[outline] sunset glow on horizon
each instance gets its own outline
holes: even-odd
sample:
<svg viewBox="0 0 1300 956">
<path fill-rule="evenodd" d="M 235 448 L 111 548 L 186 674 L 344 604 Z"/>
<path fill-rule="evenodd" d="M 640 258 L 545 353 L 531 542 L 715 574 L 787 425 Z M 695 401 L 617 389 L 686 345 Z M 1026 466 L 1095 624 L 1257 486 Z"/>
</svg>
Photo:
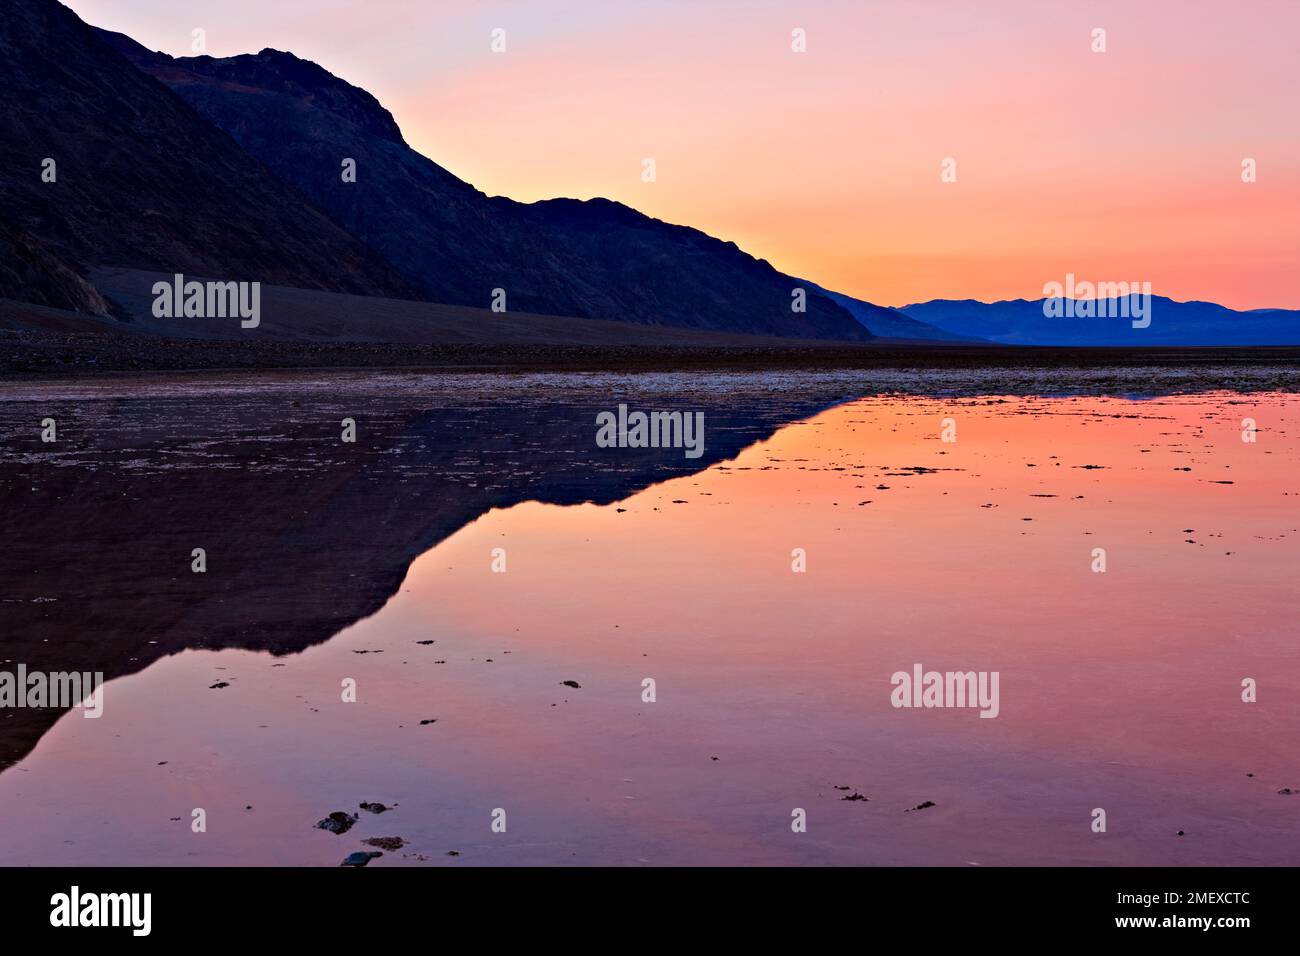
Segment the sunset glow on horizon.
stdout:
<svg viewBox="0 0 1300 956">
<path fill-rule="evenodd" d="M 485 192 L 529 201 L 560 196 L 613 198 L 658 218 L 703 229 L 792 274 L 876 303 L 895 306 L 937 298 L 1039 298 L 1045 283 L 1065 280 L 1149 282 L 1157 295 L 1213 301 L 1235 308 L 1300 308 L 1300 56 L 1300 3 L 1283 0 L 1168 0 L 1059 3 L 1032 0 L 879 2 L 602 2 L 501 2 L 167 0 L 65 0 L 85 20 L 176 56 L 191 55 L 191 30 L 203 28 L 209 54 L 220 57 L 275 47 L 311 60 L 374 95 L 391 111 L 412 147 Z M 793 29 L 806 30 L 807 53 L 791 51 Z M 505 29 L 506 52 L 491 52 L 491 31 Z M 655 159 L 656 182 L 641 181 L 644 158 Z M 1242 182 L 1242 163 L 1257 163 L 1257 182 Z M 1093 52 L 1094 29 L 1106 30 L 1106 52 Z M 942 162 L 955 160 L 956 181 L 941 180 Z"/>
</svg>

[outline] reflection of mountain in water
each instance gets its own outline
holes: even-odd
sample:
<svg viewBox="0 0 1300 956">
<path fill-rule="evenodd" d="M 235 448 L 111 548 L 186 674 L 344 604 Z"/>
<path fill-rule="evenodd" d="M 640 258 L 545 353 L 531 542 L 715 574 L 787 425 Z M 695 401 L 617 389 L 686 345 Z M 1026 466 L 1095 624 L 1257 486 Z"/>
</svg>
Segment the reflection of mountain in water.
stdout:
<svg viewBox="0 0 1300 956">
<path fill-rule="evenodd" d="M 540 402 L 515 385 L 495 396 L 466 392 L 427 397 L 275 390 L 41 402 L 10 401 L 0 406 L 0 487 L 7 517 L 0 547 L 0 589 L 5 623 L 0 658 L 36 670 L 102 671 L 107 679 L 140 671 L 160 657 L 185 649 L 235 647 L 285 653 L 301 651 L 379 609 L 398 588 L 412 559 L 490 509 L 534 499 L 561 504 L 614 502 L 658 481 L 703 469 L 842 397 L 836 393 L 769 394 L 605 397 L 597 393 Z M 703 410 L 707 442 L 702 458 L 688 460 L 679 449 L 597 449 L 594 416 L 624 399 L 634 408 Z M 25 757 L 62 711 L 17 709 L 0 721 L 0 768 Z M 48 415 L 58 422 L 58 443 L 42 445 L 38 425 Z M 341 419 L 357 420 L 357 443 L 341 443 Z M 191 572 L 191 552 L 206 549 L 207 573 Z"/>
</svg>

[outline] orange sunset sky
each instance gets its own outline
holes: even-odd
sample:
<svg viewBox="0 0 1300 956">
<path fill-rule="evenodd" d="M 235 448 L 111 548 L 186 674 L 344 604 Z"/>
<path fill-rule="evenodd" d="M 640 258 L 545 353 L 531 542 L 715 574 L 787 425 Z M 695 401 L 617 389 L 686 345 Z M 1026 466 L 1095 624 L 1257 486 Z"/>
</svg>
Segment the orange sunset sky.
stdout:
<svg viewBox="0 0 1300 956">
<path fill-rule="evenodd" d="M 289 50 L 372 92 L 392 112 L 412 146 L 480 189 L 526 201 L 557 196 L 609 196 L 665 220 L 697 226 L 799 277 L 888 306 L 935 298 L 1038 298 L 1050 280 L 1150 281 L 1155 293 L 1243 308 L 1300 306 L 1300 0 L 871 0 L 808 2 L 765 0 L 553 0 L 450 2 L 421 0 L 69 0 L 82 18 L 174 55 L 189 55 L 192 29 L 204 29 L 209 53 L 220 57 L 272 47 Z M 642 159 L 655 159 L 657 181 L 641 182 Z M 806 30 L 807 52 L 791 51 L 793 29 Z M 1106 30 L 1106 53 L 1093 53 L 1093 28 Z M 505 29 L 505 53 L 490 50 L 494 28 Z M 1257 182 L 1241 181 L 1246 157 L 1257 163 Z M 956 182 L 940 180 L 945 158 L 956 161 Z"/>
</svg>

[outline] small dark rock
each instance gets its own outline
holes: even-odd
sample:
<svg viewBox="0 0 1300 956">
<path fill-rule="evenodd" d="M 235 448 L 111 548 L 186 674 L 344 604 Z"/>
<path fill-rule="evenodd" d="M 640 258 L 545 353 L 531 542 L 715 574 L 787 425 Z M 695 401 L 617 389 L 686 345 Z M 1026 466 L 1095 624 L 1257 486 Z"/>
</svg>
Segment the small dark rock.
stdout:
<svg viewBox="0 0 1300 956">
<path fill-rule="evenodd" d="M 329 814 L 328 817 L 318 822 L 316 826 L 338 835 L 347 832 L 359 818 L 355 815 L 350 815 L 341 811 L 336 811 Z"/>
<path fill-rule="evenodd" d="M 571 680 L 566 680 L 561 682 L 563 686 L 567 686 L 573 688 L 580 688 L 581 686 L 577 681 Z"/>
<path fill-rule="evenodd" d="M 391 808 L 379 802 L 361 802 L 359 805 L 361 809 L 375 814 L 379 814 L 390 810 Z"/>
<path fill-rule="evenodd" d="M 371 859 L 379 857 L 383 855 L 381 851 L 358 851 L 349 855 L 340 865 L 342 866 L 363 867 L 367 865 Z"/>
<path fill-rule="evenodd" d="M 905 811 L 906 812 L 911 812 L 914 810 L 921 810 L 937 806 L 934 802 L 928 800 L 916 806 Z"/>
</svg>

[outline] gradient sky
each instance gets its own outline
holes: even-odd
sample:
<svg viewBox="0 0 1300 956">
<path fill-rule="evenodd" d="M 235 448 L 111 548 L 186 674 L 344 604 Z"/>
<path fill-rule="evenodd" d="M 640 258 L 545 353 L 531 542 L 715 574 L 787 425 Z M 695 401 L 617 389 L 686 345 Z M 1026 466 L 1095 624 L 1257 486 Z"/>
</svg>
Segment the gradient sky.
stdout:
<svg viewBox="0 0 1300 956">
<path fill-rule="evenodd" d="M 474 0 L 69 0 L 84 20 L 129 34 L 151 48 L 188 56 L 192 28 L 205 28 L 209 54 L 223 56 L 275 47 L 306 57 L 375 94 L 393 113 L 412 146 L 486 192 L 522 199 L 608 196 L 665 220 L 697 226 L 797 276 L 889 306 L 934 298 L 1037 298 L 1051 280 L 1150 281 L 1155 293 L 1244 307 L 1300 307 L 1300 0 L 783 0 Z M 807 30 L 808 52 L 792 54 L 789 35 L 795 26 Z M 506 29 L 507 53 L 490 52 L 490 31 Z M 1091 30 L 1107 30 L 1107 53 L 1091 52 Z M 656 159 L 657 182 L 641 182 L 642 158 Z M 1240 181 L 1245 157 L 1258 162 L 1258 182 Z M 956 159 L 957 182 L 941 182 L 941 161 Z"/>
</svg>

